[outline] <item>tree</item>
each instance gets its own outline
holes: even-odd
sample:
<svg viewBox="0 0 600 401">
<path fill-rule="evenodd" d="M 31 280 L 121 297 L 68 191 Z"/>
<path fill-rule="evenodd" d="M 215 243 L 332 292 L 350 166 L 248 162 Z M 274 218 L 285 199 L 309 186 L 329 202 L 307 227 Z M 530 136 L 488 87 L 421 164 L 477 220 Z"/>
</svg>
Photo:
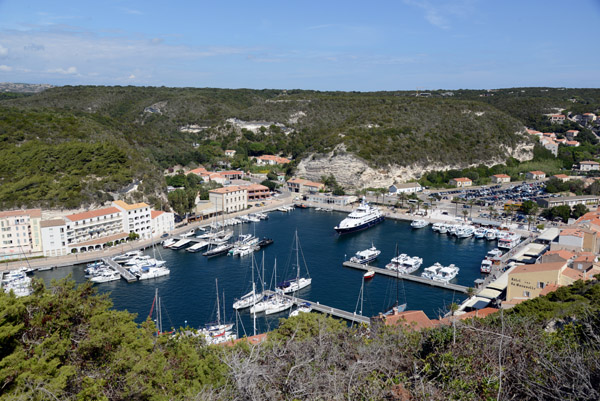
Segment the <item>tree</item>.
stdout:
<svg viewBox="0 0 600 401">
<path fill-rule="evenodd" d="M 276 173 L 272 170 L 267 173 L 267 179 L 273 181 L 277 181 L 278 177 Z"/>
<path fill-rule="evenodd" d="M 270 191 L 274 191 L 277 187 L 278 184 L 276 182 L 269 180 L 263 180 L 260 184 L 268 188 L 269 188 Z"/>
<path fill-rule="evenodd" d="M 574 206 L 571 212 L 571 217 L 577 219 L 590 211 L 588 209 L 585 205 L 581 204 L 578 204 Z"/>
</svg>

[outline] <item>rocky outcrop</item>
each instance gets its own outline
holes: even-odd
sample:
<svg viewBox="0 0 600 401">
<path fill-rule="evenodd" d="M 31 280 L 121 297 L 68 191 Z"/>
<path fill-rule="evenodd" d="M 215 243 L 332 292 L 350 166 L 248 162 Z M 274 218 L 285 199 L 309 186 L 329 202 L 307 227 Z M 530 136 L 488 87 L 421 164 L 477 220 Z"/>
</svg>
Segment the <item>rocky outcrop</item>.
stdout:
<svg viewBox="0 0 600 401">
<path fill-rule="evenodd" d="M 319 180 L 324 176 L 333 175 L 339 184 L 349 191 L 370 187 L 375 188 L 387 187 L 395 183 L 400 183 L 418 179 L 424 174 L 430 171 L 441 171 L 465 168 L 470 166 L 433 164 L 404 166 L 392 165 L 385 169 L 375 169 L 368 165 L 365 161 L 346 151 L 344 144 L 340 144 L 331 152 L 327 154 L 312 154 L 298 163 L 296 175 L 300 177 L 312 180 Z M 533 144 L 522 144 L 514 149 L 506 148 L 505 153 L 521 161 L 532 159 Z M 489 166 L 504 162 L 504 160 L 490 160 L 485 164 Z"/>
</svg>

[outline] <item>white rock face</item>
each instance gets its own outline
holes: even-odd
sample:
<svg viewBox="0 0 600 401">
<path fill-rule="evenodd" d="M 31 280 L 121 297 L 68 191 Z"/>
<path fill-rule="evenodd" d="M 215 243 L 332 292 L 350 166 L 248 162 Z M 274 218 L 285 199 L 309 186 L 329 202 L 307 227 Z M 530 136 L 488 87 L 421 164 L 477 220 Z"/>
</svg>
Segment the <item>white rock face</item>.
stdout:
<svg viewBox="0 0 600 401">
<path fill-rule="evenodd" d="M 424 174 L 430 171 L 443 171 L 453 169 L 459 169 L 469 167 L 464 165 L 445 165 L 432 163 L 425 166 L 421 165 L 404 166 L 394 165 L 384 169 L 375 170 L 361 159 L 345 151 L 345 146 L 342 144 L 337 146 L 335 150 L 327 154 L 313 154 L 302 160 L 297 167 L 297 176 L 312 180 L 320 180 L 322 176 L 328 176 L 332 174 L 340 185 L 351 191 L 371 187 L 376 188 L 387 187 L 395 183 L 401 183 L 420 178 Z M 525 144 L 513 149 L 505 149 L 506 152 L 521 161 L 532 159 L 533 145 Z M 490 166 L 504 162 L 503 158 L 489 161 L 486 165 Z"/>
</svg>

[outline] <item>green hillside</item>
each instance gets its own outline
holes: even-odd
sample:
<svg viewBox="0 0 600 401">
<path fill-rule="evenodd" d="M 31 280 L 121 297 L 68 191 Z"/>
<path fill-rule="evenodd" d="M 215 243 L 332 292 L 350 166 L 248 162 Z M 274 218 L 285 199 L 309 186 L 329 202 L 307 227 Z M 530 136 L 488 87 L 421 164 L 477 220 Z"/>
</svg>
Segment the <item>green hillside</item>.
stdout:
<svg viewBox="0 0 600 401">
<path fill-rule="evenodd" d="M 259 345 L 205 346 L 203 338 L 186 335 L 157 335 L 151 319 L 138 326 L 129 312 L 113 310 L 107 295 L 97 295 L 89 283 L 77 287 L 71 282 L 64 280 L 47 289 L 37 282 L 34 295 L 22 299 L 0 292 L 0 400 L 349 400 L 596 400 L 600 398 L 600 308 L 600 283 L 596 280 L 561 288 L 548 296 L 523 303 L 513 310 L 495 313 L 484 320 L 458 321 L 455 326 L 443 326 L 420 331 L 381 326 L 349 328 L 341 321 L 316 313 L 308 313 L 289 319 L 282 319 L 278 328 L 269 334 L 267 341 Z"/>
<path fill-rule="evenodd" d="M 160 170 L 178 164 L 201 163 L 210 166 L 224 160 L 223 149 L 236 149 L 239 155 L 233 167 L 241 165 L 245 156 L 276 153 L 299 158 L 311 152 L 328 152 L 343 143 L 346 149 L 379 169 L 389 165 L 436 164 L 462 166 L 503 160 L 508 157 L 507 150 L 529 139 L 518 133 L 530 119 L 551 107 L 580 106 L 567 100 L 575 95 L 590 107 L 598 100 L 597 90 L 576 90 L 524 93 L 505 90 L 483 98 L 484 91 L 457 91 L 452 97 L 435 92 L 428 98 L 415 97 L 413 92 L 376 92 L 372 93 L 190 88 L 64 86 L 25 96 L 2 96 L 0 103 L 0 207 L 40 206 L 72 206 L 105 201 L 133 180 L 142 183 L 135 198 L 156 201 L 166 186 Z M 238 129 L 225 120 L 233 118 L 246 121 L 263 121 L 281 124 L 257 133 Z M 186 132 L 180 128 L 191 125 L 202 127 L 200 132 Z"/>
</svg>

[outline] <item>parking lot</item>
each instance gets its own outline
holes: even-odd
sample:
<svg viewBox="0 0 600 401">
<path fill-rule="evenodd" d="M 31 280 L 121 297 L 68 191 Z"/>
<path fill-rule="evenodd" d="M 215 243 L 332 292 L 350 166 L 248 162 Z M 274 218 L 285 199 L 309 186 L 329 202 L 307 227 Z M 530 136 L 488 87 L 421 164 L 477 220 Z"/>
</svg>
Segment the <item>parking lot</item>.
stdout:
<svg viewBox="0 0 600 401">
<path fill-rule="evenodd" d="M 553 194 L 547 194 L 545 190 L 545 184 L 542 182 L 526 183 L 503 187 L 499 185 L 469 189 L 461 189 L 439 192 L 433 192 L 428 196 L 434 197 L 442 201 L 450 201 L 455 197 L 467 202 L 472 201 L 476 204 L 481 206 L 485 206 L 503 204 L 509 201 L 517 203 L 521 203 L 528 200 L 536 201 L 541 198 L 558 196 Z"/>
</svg>

